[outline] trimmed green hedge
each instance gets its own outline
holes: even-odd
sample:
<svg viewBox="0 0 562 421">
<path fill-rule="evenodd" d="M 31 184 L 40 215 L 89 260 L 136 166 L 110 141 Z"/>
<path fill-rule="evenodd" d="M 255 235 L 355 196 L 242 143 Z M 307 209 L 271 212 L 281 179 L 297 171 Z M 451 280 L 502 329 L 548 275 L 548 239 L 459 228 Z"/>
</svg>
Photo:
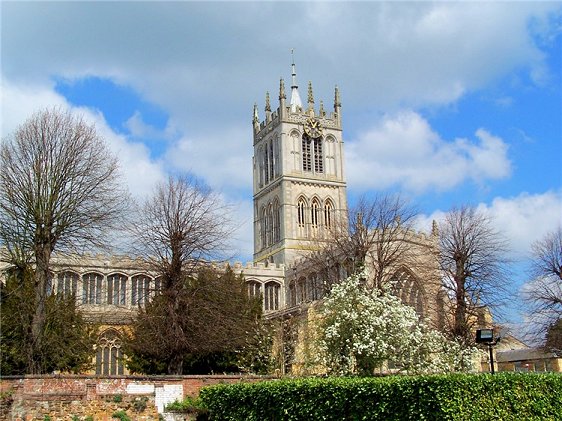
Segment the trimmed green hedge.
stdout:
<svg viewBox="0 0 562 421">
<path fill-rule="evenodd" d="M 200 394 L 201 403 L 209 410 L 211 420 L 263 421 L 268 420 L 431 420 L 562 420 L 562 376 L 555 374 L 532 374 L 503 373 L 495 375 L 476 375 L 458 374 L 414 377 L 396 376 L 381 378 L 313 378 L 272 381 L 248 384 L 220 385 L 203 388 Z"/>
</svg>

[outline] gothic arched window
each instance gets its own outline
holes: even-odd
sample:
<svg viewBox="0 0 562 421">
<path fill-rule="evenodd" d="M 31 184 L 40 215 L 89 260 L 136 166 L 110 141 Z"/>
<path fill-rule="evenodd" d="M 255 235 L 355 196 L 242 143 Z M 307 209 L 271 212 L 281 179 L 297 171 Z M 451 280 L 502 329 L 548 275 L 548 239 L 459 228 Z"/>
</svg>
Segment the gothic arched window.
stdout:
<svg viewBox="0 0 562 421">
<path fill-rule="evenodd" d="M 318 138 L 314 140 L 314 171 L 317 173 L 322 173 L 324 170 L 323 161 L 322 138 Z"/>
<path fill-rule="evenodd" d="M 393 285 L 393 294 L 400 298 L 403 303 L 414 308 L 416 312 L 420 317 L 424 317 L 425 313 L 425 304 L 423 291 L 416 277 L 411 272 L 406 269 L 400 269 L 392 276 L 391 281 Z"/>
<path fill-rule="evenodd" d="M 279 302 L 280 284 L 274 281 L 270 281 L 265 284 L 264 307 L 265 311 L 279 310 Z"/>
<path fill-rule="evenodd" d="M 102 284 L 103 276 L 99 274 L 95 273 L 88 273 L 82 276 L 83 287 L 82 302 L 84 304 L 101 304 L 102 292 Z"/>
<path fill-rule="evenodd" d="M 271 140 L 268 145 L 269 157 L 270 166 L 269 169 L 269 179 L 271 182 L 274 178 L 275 170 L 275 165 L 277 164 L 274 159 L 273 144 Z"/>
<path fill-rule="evenodd" d="M 127 276 L 120 274 L 115 274 L 108 276 L 107 289 L 107 304 L 120 305 L 125 305 L 126 301 L 126 286 Z"/>
<path fill-rule="evenodd" d="M 276 198 L 273 205 L 273 243 L 276 243 L 280 241 L 280 209 L 279 202 Z"/>
<path fill-rule="evenodd" d="M 296 284 L 295 280 L 291 280 L 289 284 L 289 306 L 295 306 L 297 303 L 297 295 Z"/>
<path fill-rule="evenodd" d="M 311 139 L 306 136 L 303 136 L 302 141 L 302 167 L 303 171 L 312 171 L 311 154 Z"/>
<path fill-rule="evenodd" d="M 131 305 L 141 305 L 145 304 L 149 301 L 150 293 L 150 286 L 151 280 L 148 276 L 144 275 L 137 275 L 132 278 L 131 283 Z"/>
<path fill-rule="evenodd" d="M 313 228 L 317 228 L 319 224 L 320 206 L 319 202 L 316 198 L 312 200 L 311 207 L 311 224 Z"/>
<path fill-rule="evenodd" d="M 300 227 L 304 227 L 306 223 L 306 216 L 305 212 L 306 208 L 305 200 L 301 197 L 298 201 L 297 208 L 297 220 L 298 224 Z"/>
<path fill-rule="evenodd" d="M 306 278 L 302 277 L 297 281 L 296 290 L 297 296 L 296 303 L 299 304 L 305 301 L 306 301 Z"/>
<path fill-rule="evenodd" d="M 275 138 L 274 143 L 274 153 L 275 171 L 275 175 L 276 177 L 280 175 L 281 173 L 281 166 L 280 157 L 279 142 L 278 138 Z"/>
<path fill-rule="evenodd" d="M 263 249 L 267 246 L 266 238 L 267 240 L 267 228 L 268 230 L 267 223 L 267 212 L 265 207 L 262 207 L 261 216 L 261 233 L 260 231 L 261 237 L 261 243 Z"/>
<path fill-rule="evenodd" d="M 273 208 L 271 203 L 268 204 L 267 213 L 267 244 L 268 246 L 273 244 L 274 219 L 273 214 Z"/>
<path fill-rule="evenodd" d="M 123 356 L 121 348 L 122 346 L 122 342 L 118 334 L 115 330 L 111 329 L 103 333 L 98 340 L 96 347 L 96 375 L 123 375 L 124 373 Z"/>
<path fill-rule="evenodd" d="M 248 296 L 252 298 L 259 297 L 261 293 L 261 284 L 260 282 L 251 280 L 246 283 L 248 294 Z"/>
<path fill-rule="evenodd" d="M 333 211 L 334 207 L 332 201 L 329 199 L 325 201 L 324 208 L 324 223 L 325 227 L 329 229 L 332 228 L 333 220 Z"/>
<path fill-rule="evenodd" d="M 57 285 L 56 292 L 58 296 L 66 298 L 77 294 L 78 276 L 76 273 L 68 271 L 57 274 Z"/>
</svg>

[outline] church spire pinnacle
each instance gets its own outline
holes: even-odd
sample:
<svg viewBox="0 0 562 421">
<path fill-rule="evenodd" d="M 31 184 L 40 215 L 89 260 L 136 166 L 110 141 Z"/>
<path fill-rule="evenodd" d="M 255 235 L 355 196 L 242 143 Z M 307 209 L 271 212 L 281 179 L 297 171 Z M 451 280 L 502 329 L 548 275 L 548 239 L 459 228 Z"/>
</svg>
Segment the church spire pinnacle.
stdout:
<svg viewBox="0 0 562 421">
<path fill-rule="evenodd" d="M 308 104 L 308 111 L 314 111 L 314 99 L 313 92 L 312 83 L 313 82 L 309 81 L 308 86 L 308 96 L 307 100 Z"/>
<path fill-rule="evenodd" d="M 266 96 L 265 111 L 271 111 L 270 101 L 270 97 L 269 92 L 266 92 Z"/>
<path fill-rule="evenodd" d="M 265 106 L 266 122 L 272 121 L 271 120 L 271 112 L 270 97 L 269 92 L 266 92 L 266 102 Z"/>
<path fill-rule="evenodd" d="M 299 94 L 296 76 L 296 72 L 294 58 L 294 49 L 291 50 L 292 58 L 292 76 L 291 97 L 290 104 L 292 112 L 296 112 L 298 109 L 302 109 L 302 102 Z"/>
<path fill-rule="evenodd" d="M 285 86 L 283 78 L 281 78 L 280 81 L 279 98 L 279 100 L 284 99 L 286 99 L 285 90 Z"/>
</svg>

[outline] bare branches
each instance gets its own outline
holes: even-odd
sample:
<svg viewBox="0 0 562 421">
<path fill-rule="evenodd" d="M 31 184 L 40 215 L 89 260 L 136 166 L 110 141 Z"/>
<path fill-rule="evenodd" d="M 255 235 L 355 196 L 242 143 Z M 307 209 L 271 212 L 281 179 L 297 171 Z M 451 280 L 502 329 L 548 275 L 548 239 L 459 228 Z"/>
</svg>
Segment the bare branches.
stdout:
<svg viewBox="0 0 562 421">
<path fill-rule="evenodd" d="M 549 233 L 543 238 L 533 243 L 531 251 L 532 251 L 531 267 L 534 278 L 525 288 L 524 297 L 531 307 L 534 318 L 534 322 L 539 324 L 542 328 L 541 333 L 547 332 L 551 327 L 551 325 L 556 325 L 562 318 L 562 228 L 560 227 L 556 230 Z"/>
<path fill-rule="evenodd" d="M 482 306 L 497 307 L 505 297 L 509 283 L 509 277 L 507 253 L 507 245 L 505 241 L 493 227 L 491 220 L 472 207 L 464 206 L 450 211 L 440 225 L 439 230 L 439 242 L 440 248 L 439 263 L 444 276 L 443 285 L 449 292 L 449 296 L 453 299 L 454 313 L 454 319 L 451 331 L 452 335 L 469 341 L 471 337 L 471 327 L 478 322 L 478 313 Z"/>
<path fill-rule="evenodd" d="M 93 127 L 79 117 L 54 109 L 37 113 L 25 123 L 0 146 L 0 238 L 11 253 L 11 262 L 33 259 L 36 247 L 61 250 L 78 249 L 88 246 L 102 246 L 106 232 L 116 226 L 126 203 L 127 197 L 119 182 L 117 160 L 110 152 Z"/>
<path fill-rule="evenodd" d="M 117 224 L 127 203 L 127 196 L 119 183 L 117 162 L 93 127 L 80 118 L 53 108 L 37 113 L 27 121 L 11 136 L 0 144 L 0 242 L 8 252 L 3 258 L 11 265 L 23 270 L 33 262 L 35 266 L 34 283 L 36 308 L 32 324 L 32 349 L 40 350 L 42 346 L 46 316 L 45 300 L 51 254 L 56 250 L 62 251 L 77 250 L 91 246 L 103 246 L 106 238 L 105 234 Z M 27 367 L 32 372 L 42 371 L 40 367 Z"/>
<path fill-rule="evenodd" d="M 186 275 L 191 275 L 198 264 L 211 260 L 223 258 L 227 250 L 229 238 L 233 230 L 228 206 L 222 203 L 218 195 L 186 177 L 170 178 L 166 182 L 157 186 L 152 196 L 141 207 L 138 217 L 131 228 L 135 243 L 133 246 L 138 254 L 143 255 L 164 278 L 165 285 L 184 281 Z"/>
<path fill-rule="evenodd" d="M 319 251 L 312 253 L 308 259 L 312 266 L 322 269 L 323 274 L 330 285 L 341 278 L 342 273 L 334 268 L 335 264 L 344 266 L 349 274 L 354 273 L 359 269 L 365 267 L 369 275 L 371 288 L 383 289 L 387 287 L 393 272 L 401 265 L 412 266 L 413 262 L 408 263 L 411 256 L 411 243 L 413 223 L 417 214 L 414 208 L 399 195 L 380 195 L 371 200 L 362 197 L 355 207 L 349 211 L 349 220 L 345 219 L 337 222 L 325 238 L 319 240 Z"/>
</svg>

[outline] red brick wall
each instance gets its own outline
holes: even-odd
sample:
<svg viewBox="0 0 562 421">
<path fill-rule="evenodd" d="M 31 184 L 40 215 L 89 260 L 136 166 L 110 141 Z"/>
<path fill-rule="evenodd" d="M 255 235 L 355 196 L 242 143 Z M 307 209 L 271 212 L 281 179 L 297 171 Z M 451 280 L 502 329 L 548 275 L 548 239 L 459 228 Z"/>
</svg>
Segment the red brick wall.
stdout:
<svg viewBox="0 0 562 421">
<path fill-rule="evenodd" d="M 40 376 L 8 377 L 0 379 L 0 419 L 13 420 L 44 420 L 46 414 L 53 420 L 71 420 L 74 415 L 82 419 L 90 415 L 96 420 L 111 420 L 111 415 L 118 410 L 125 410 L 132 419 L 140 420 L 158 419 L 155 403 L 155 394 L 150 392 L 129 394 L 127 387 L 132 384 L 141 387 L 161 388 L 165 385 L 182 385 L 184 396 L 197 396 L 201 387 L 223 383 L 252 382 L 271 379 L 266 377 L 217 375 L 209 376 L 134 376 L 112 377 L 61 375 L 63 376 Z M 138 400 L 146 402 L 145 410 L 138 412 Z"/>
</svg>

